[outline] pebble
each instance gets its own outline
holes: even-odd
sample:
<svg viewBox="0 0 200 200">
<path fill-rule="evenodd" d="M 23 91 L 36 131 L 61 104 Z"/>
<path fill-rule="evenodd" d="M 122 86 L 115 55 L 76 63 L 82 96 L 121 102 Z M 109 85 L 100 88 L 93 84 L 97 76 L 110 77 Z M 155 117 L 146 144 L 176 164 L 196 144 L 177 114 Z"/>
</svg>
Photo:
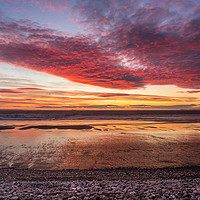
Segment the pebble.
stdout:
<svg viewBox="0 0 200 200">
<path fill-rule="evenodd" d="M 116 199 L 122 199 L 126 200 L 133 199 L 137 200 L 144 199 L 179 200 L 177 199 L 186 200 L 195 200 L 200 199 L 200 167 L 191 167 L 192 168 L 156 169 L 151 170 L 131 169 L 99 170 L 60 170 L 55 171 L 45 170 L 29 170 L 24 169 L 20 170 L 14 169 L 0 169 L 0 199 L 18 200 L 19 199 L 53 199 L 64 200 L 71 199 L 71 200 L 78 199 L 84 200 Z"/>
<path fill-rule="evenodd" d="M 20 198 L 16 196 L 14 196 L 10 198 L 12 199 L 10 200 L 18 200 Z"/>
<path fill-rule="evenodd" d="M 187 179 L 187 181 L 184 179 L 163 180 L 149 181 L 135 181 L 117 180 L 113 181 L 109 180 L 103 181 L 72 181 L 74 182 L 66 181 L 25 181 L 5 182 L 0 182 L 1 199 L 9 199 L 13 200 L 24 199 L 67 199 L 71 200 L 80 199 L 142 199 L 185 199 L 200 199 L 200 193 L 196 189 L 196 184 L 200 184 L 200 178 L 196 178 L 192 179 Z M 173 185 L 173 190 L 168 188 L 172 188 Z"/>
</svg>

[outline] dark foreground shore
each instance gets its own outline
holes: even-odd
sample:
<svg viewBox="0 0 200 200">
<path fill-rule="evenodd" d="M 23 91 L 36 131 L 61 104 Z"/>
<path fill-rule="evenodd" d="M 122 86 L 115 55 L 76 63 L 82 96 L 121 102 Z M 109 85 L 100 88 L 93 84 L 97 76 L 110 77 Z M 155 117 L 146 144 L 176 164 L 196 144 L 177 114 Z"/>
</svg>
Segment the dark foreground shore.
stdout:
<svg viewBox="0 0 200 200">
<path fill-rule="evenodd" d="M 38 170 L 20 169 L 8 168 L 0 169 L 0 199 L 185 199 L 200 199 L 200 166 L 192 167 L 167 168 L 157 169 L 143 169 L 131 168 L 91 170 Z"/>
</svg>

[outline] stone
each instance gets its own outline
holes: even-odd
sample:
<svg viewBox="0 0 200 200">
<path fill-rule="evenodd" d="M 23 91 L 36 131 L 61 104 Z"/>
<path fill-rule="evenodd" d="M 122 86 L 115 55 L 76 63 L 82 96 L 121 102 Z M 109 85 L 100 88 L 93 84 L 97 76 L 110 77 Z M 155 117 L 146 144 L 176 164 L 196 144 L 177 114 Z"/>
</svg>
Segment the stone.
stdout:
<svg viewBox="0 0 200 200">
<path fill-rule="evenodd" d="M 10 200 L 18 200 L 20 198 L 16 196 L 14 196 L 10 198 L 12 199 Z"/>
</svg>

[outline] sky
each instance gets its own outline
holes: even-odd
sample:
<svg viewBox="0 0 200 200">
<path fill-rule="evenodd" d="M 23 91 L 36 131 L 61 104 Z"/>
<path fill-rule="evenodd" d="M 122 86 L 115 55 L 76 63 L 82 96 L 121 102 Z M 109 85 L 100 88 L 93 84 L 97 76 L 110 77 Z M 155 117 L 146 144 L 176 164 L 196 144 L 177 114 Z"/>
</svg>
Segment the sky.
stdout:
<svg viewBox="0 0 200 200">
<path fill-rule="evenodd" d="M 0 109 L 121 109 L 146 110 L 165 109 L 200 109 L 200 0 L 194 0 L 76 0 L 0 0 Z"/>
</svg>

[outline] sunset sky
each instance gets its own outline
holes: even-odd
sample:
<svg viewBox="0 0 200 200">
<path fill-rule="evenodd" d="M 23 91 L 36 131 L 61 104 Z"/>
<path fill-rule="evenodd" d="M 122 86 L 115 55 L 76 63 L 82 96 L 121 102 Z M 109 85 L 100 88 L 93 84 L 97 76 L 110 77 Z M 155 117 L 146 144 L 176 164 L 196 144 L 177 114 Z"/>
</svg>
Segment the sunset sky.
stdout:
<svg viewBox="0 0 200 200">
<path fill-rule="evenodd" d="M 194 0 L 62 0 L 0 0 L 0 109 L 179 109 L 200 109 L 200 0 Z"/>
</svg>

